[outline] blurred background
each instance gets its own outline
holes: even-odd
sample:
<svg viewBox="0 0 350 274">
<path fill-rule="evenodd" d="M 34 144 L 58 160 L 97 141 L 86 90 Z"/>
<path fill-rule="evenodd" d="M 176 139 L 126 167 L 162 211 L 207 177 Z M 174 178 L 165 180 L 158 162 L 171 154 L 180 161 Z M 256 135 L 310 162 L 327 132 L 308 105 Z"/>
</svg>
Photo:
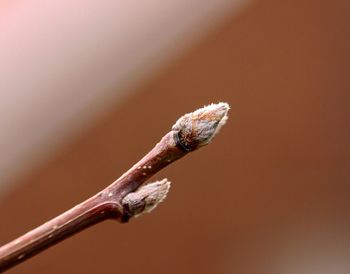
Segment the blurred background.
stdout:
<svg viewBox="0 0 350 274">
<path fill-rule="evenodd" d="M 227 101 L 232 107 L 229 121 L 212 144 L 165 168 L 154 180 L 166 177 L 174 183 L 165 202 L 153 212 L 124 225 L 108 221 L 93 227 L 55 246 L 13 269 L 8 273 L 198 273 L 341 274 L 350 272 L 350 198 L 350 148 L 349 47 L 350 2 L 345 0 L 327 1 L 260 0 L 82 1 L 13 0 L 0 2 L 0 213 L 2 217 L 0 228 L 0 244 L 4 244 L 87 198 L 111 183 L 145 154 L 168 131 L 180 115 L 212 102 Z"/>
</svg>

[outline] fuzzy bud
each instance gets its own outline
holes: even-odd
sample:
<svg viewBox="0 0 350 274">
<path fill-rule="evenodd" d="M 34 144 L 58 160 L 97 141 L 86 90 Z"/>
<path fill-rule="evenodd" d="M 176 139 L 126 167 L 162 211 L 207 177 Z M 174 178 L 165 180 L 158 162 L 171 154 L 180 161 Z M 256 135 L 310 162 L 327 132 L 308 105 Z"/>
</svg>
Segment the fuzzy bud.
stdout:
<svg viewBox="0 0 350 274">
<path fill-rule="evenodd" d="M 129 218 L 134 216 L 136 217 L 143 213 L 147 213 L 153 210 L 158 204 L 164 200 L 170 188 L 170 183 L 167 179 L 163 179 L 163 180 L 152 183 L 147 184 L 142 186 L 135 191 L 130 193 L 123 198 L 122 203 L 124 209 Z"/>
<path fill-rule="evenodd" d="M 175 124 L 172 128 L 176 142 L 181 148 L 187 151 L 192 151 L 200 147 L 207 145 L 219 131 L 220 129 L 225 123 L 228 118 L 227 113 L 230 108 L 227 103 L 219 103 L 217 104 L 212 104 L 199 109 L 191 113 L 186 114 L 177 120 Z"/>
</svg>

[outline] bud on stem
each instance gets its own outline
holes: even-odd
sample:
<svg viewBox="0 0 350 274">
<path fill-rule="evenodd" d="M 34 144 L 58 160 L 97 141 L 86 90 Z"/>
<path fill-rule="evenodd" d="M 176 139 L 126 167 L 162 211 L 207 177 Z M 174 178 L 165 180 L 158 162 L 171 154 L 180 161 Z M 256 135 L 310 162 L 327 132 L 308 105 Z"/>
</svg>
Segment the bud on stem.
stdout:
<svg viewBox="0 0 350 274">
<path fill-rule="evenodd" d="M 192 151 L 200 147 L 207 145 L 219 131 L 226 122 L 228 118 L 227 113 L 230 108 L 227 103 L 220 103 L 216 104 L 212 104 L 199 109 L 191 113 L 186 114 L 179 119 L 172 128 L 177 144 L 187 151 Z"/>
<path fill-rule="evenodd" d="M 0 248 L 0 272 L 4 271 L 44 250 L 62 240 L 90 226 L 107 219 L 112 218 L 126 223 L 130 218 L 152 210 L 165 198 L 171 183 L 165 179 L 151 184 L 143 185 L 149 178 L 166 166 L 190 152 L 209 143 L 218 132 L 227 119 L 227 114 L 229 107 L 227 103 L 219 103 L 207 106 L 182 116 L 156 146 L 137 163 L 113 183 L 89 199 L 76 206 L 53 219 L 34 229 Z"/>
</svg>

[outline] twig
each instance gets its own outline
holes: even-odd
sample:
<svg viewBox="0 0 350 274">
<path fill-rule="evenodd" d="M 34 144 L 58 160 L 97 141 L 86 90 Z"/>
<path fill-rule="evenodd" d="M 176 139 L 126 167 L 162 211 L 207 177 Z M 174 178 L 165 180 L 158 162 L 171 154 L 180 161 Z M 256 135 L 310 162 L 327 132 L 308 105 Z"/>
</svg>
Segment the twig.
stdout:
<svg viewBox="0 0 350 274">
<path fill-rule="evenodd" d="M 167 133 L 153 149 L 129 170 L 113 183 L 92 197 L 55 218 L 34 229 L 0 248 L 0 271 L 2 272 L 27 259 L 60 241 L 94 224 L 110 218 L 115 219 L 121 222 L 126 222 L 132 217 L 151 210 L 164 199 L 171 184 L 166 179 L 142 186 L 146 180 L 166 166 L 190 152 L 209 143 L 226 121 L 229 108 L 227 103 L 219 103 L 210 105 L 183 116 L 176 122 L 171 131 Z"/>
</svg>

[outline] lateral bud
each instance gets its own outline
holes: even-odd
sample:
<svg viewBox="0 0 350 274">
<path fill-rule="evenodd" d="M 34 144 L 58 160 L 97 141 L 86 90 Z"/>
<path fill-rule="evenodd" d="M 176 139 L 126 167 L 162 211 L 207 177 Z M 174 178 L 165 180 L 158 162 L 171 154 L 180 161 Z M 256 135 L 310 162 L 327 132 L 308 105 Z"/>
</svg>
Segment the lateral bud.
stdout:
<svg viewBox="0 0 350 274">
<path fill-rule="evenodd" d="M 170 183 L 167 179 L 163 179 L 163 180 L 152 183 L 147 184 L 142 186 L 135 191 L 130 193 L 124 197 L 122 201 L 122 205 L 124 210 L 124 215 L 122 221 L 126 222 L 132 217 L 137 217 L 142 214 L 150 212 L 160 203 L 164 200 L 170 188 Z"/>
</svg>

